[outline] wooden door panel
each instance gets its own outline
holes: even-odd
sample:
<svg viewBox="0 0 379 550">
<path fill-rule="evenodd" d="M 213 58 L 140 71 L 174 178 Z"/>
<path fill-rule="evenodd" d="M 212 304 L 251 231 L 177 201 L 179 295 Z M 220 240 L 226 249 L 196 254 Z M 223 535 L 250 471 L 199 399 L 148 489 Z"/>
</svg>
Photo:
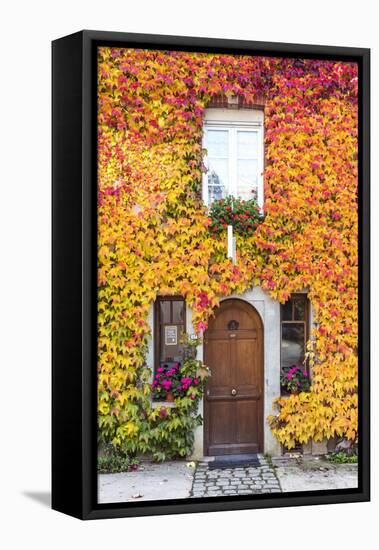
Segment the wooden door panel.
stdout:
<svg viewBox="0 0 379 550">
<path fill-rule="evenodd" d="M 234 366 L 234 372 L 235 384 L 238 384 L 239 386 L 250 385 L 256 386 L 259 381 L 259 377 L 257 355 L 257 343 L 256 339 L 250 340 L 244 339 L 244 340 L 235 340 L 235 348 L 236 360 Z"/>
<path fill-rule="evenodd" d="M 233 416 L 234 404 L 230 401 L 215 401 L 212 403 L 211 414 L 209 421 L 209 426 L 210 440 L 212 443 L 212 447 L 211 451 L 213 454 L 217 454 L 217 448 L 224 448 L 228 446 L 230 442 L 230 435 L 235 429 Z"/>
<path fill-rule="evenodd" d="M 261 390 L 257 386 L 249 385 L 236 385 L 235 388 L 237 393 L 236 396 L 235 400 L 238 401 L 243 400 L 250 399 L 258 400 L 262 398 Z"/>
<path fill-rule="evenodd" d="M 230 367 L 230 348 L 228 340 L 219 338 L 213 341 L 213 345 L 209 349 L 207 361 L 217 366 L 212 374 L 210 386 L 215 388 L 219 386 L 230 386 L 232 383 L 232 373 Z"/>
<path fill-rule="evenodd" d="M 263 331 L 259 315 L 252 306 L 239 300 L 229 299 L 221 304 L 205 335 L 205 362 L 211 369 L 212 374 L 206 386 L 204 409 L 205 437 L 205 452 L 211 455 L 257 452 L 262 449 L 263 385 Z"/>
<path fill-rule="evenodd" d="M 235 413 L 238 420 L 236 424 L 236 432 L 235 439 L 238 444 L 250 443 L 258 441 L 258 420 L 257 407 L 258 403 L 255 401 L 245 400 L 241 400 L 235 403 Z"/>
</svg>

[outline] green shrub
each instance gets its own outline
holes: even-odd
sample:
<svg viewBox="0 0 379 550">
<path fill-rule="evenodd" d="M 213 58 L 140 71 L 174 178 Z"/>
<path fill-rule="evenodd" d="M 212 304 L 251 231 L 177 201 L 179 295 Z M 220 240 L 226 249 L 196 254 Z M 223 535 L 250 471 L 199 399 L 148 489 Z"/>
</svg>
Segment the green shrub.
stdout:
<svg viewBox="0 0 379 550">
<path fill-rule="evenodd" d="M 98 456 L 97 463 L 97 467 L 98 473 L 115 473 L 133 471 L 137 469 L 139 463 L 138 459 L 129 457 L 129 456 L 112 446 L 110 444 L 104 448 L 104 454 Z"/>
<path fill-rule="evenodd" d="M 354 454 L 350 456 L 343 452 L 335 452 L 327 455 L 327 459 L 331 462 L 336 463 L 343 463 L 345 464 L 358 463 L 358 455 Z"/>
</svg>

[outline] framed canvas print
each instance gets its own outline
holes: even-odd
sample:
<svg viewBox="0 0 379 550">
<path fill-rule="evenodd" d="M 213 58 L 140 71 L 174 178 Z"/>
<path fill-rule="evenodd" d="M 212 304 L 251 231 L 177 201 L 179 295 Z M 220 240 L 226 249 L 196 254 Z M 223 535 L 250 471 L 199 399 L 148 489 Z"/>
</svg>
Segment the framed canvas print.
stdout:
<svg viewBox="0 0 379 550">
<path fill-rule="evenodd" d="M 361 501 L 369 500 L 369 49 L 84 31 L 53 41 L 53 508 L 83 519 Z"/>
</svg>

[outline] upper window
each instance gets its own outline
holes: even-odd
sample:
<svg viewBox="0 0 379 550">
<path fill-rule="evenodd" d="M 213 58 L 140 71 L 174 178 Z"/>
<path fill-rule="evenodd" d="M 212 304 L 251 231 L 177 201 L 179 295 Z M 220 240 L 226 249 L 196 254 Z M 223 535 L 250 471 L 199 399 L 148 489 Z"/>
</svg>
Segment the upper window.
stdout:
<svg viewBox="0 0 379 550">
<path fill-rule="evenodd" d="M 263 207 L 263 111 L 254 109 L 242 110 L 220 109 L 206 109 L 204 132 L 204 140 L 203 144 L 206 151 L 205 163 L 207 170 L 203 179 L 203 200 L 209 207 L 214 200 L 218 200 L 230 195 L 246 200 L 257 198 L 259 206 Z"/>
</svg>

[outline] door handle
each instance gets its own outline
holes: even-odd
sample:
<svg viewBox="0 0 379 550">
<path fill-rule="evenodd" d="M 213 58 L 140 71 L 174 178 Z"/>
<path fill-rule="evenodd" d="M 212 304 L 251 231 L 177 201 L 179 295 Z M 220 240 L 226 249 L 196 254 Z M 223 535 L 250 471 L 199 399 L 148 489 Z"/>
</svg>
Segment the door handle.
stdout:
<svg viewBox="0 0 379 550">
<path fill-rule="evenodd" d="M 231 391 L 231 395 L 234 396 L 238 395 L 237 394 L 237 391 L 234 387 Z"/>
</svg>

